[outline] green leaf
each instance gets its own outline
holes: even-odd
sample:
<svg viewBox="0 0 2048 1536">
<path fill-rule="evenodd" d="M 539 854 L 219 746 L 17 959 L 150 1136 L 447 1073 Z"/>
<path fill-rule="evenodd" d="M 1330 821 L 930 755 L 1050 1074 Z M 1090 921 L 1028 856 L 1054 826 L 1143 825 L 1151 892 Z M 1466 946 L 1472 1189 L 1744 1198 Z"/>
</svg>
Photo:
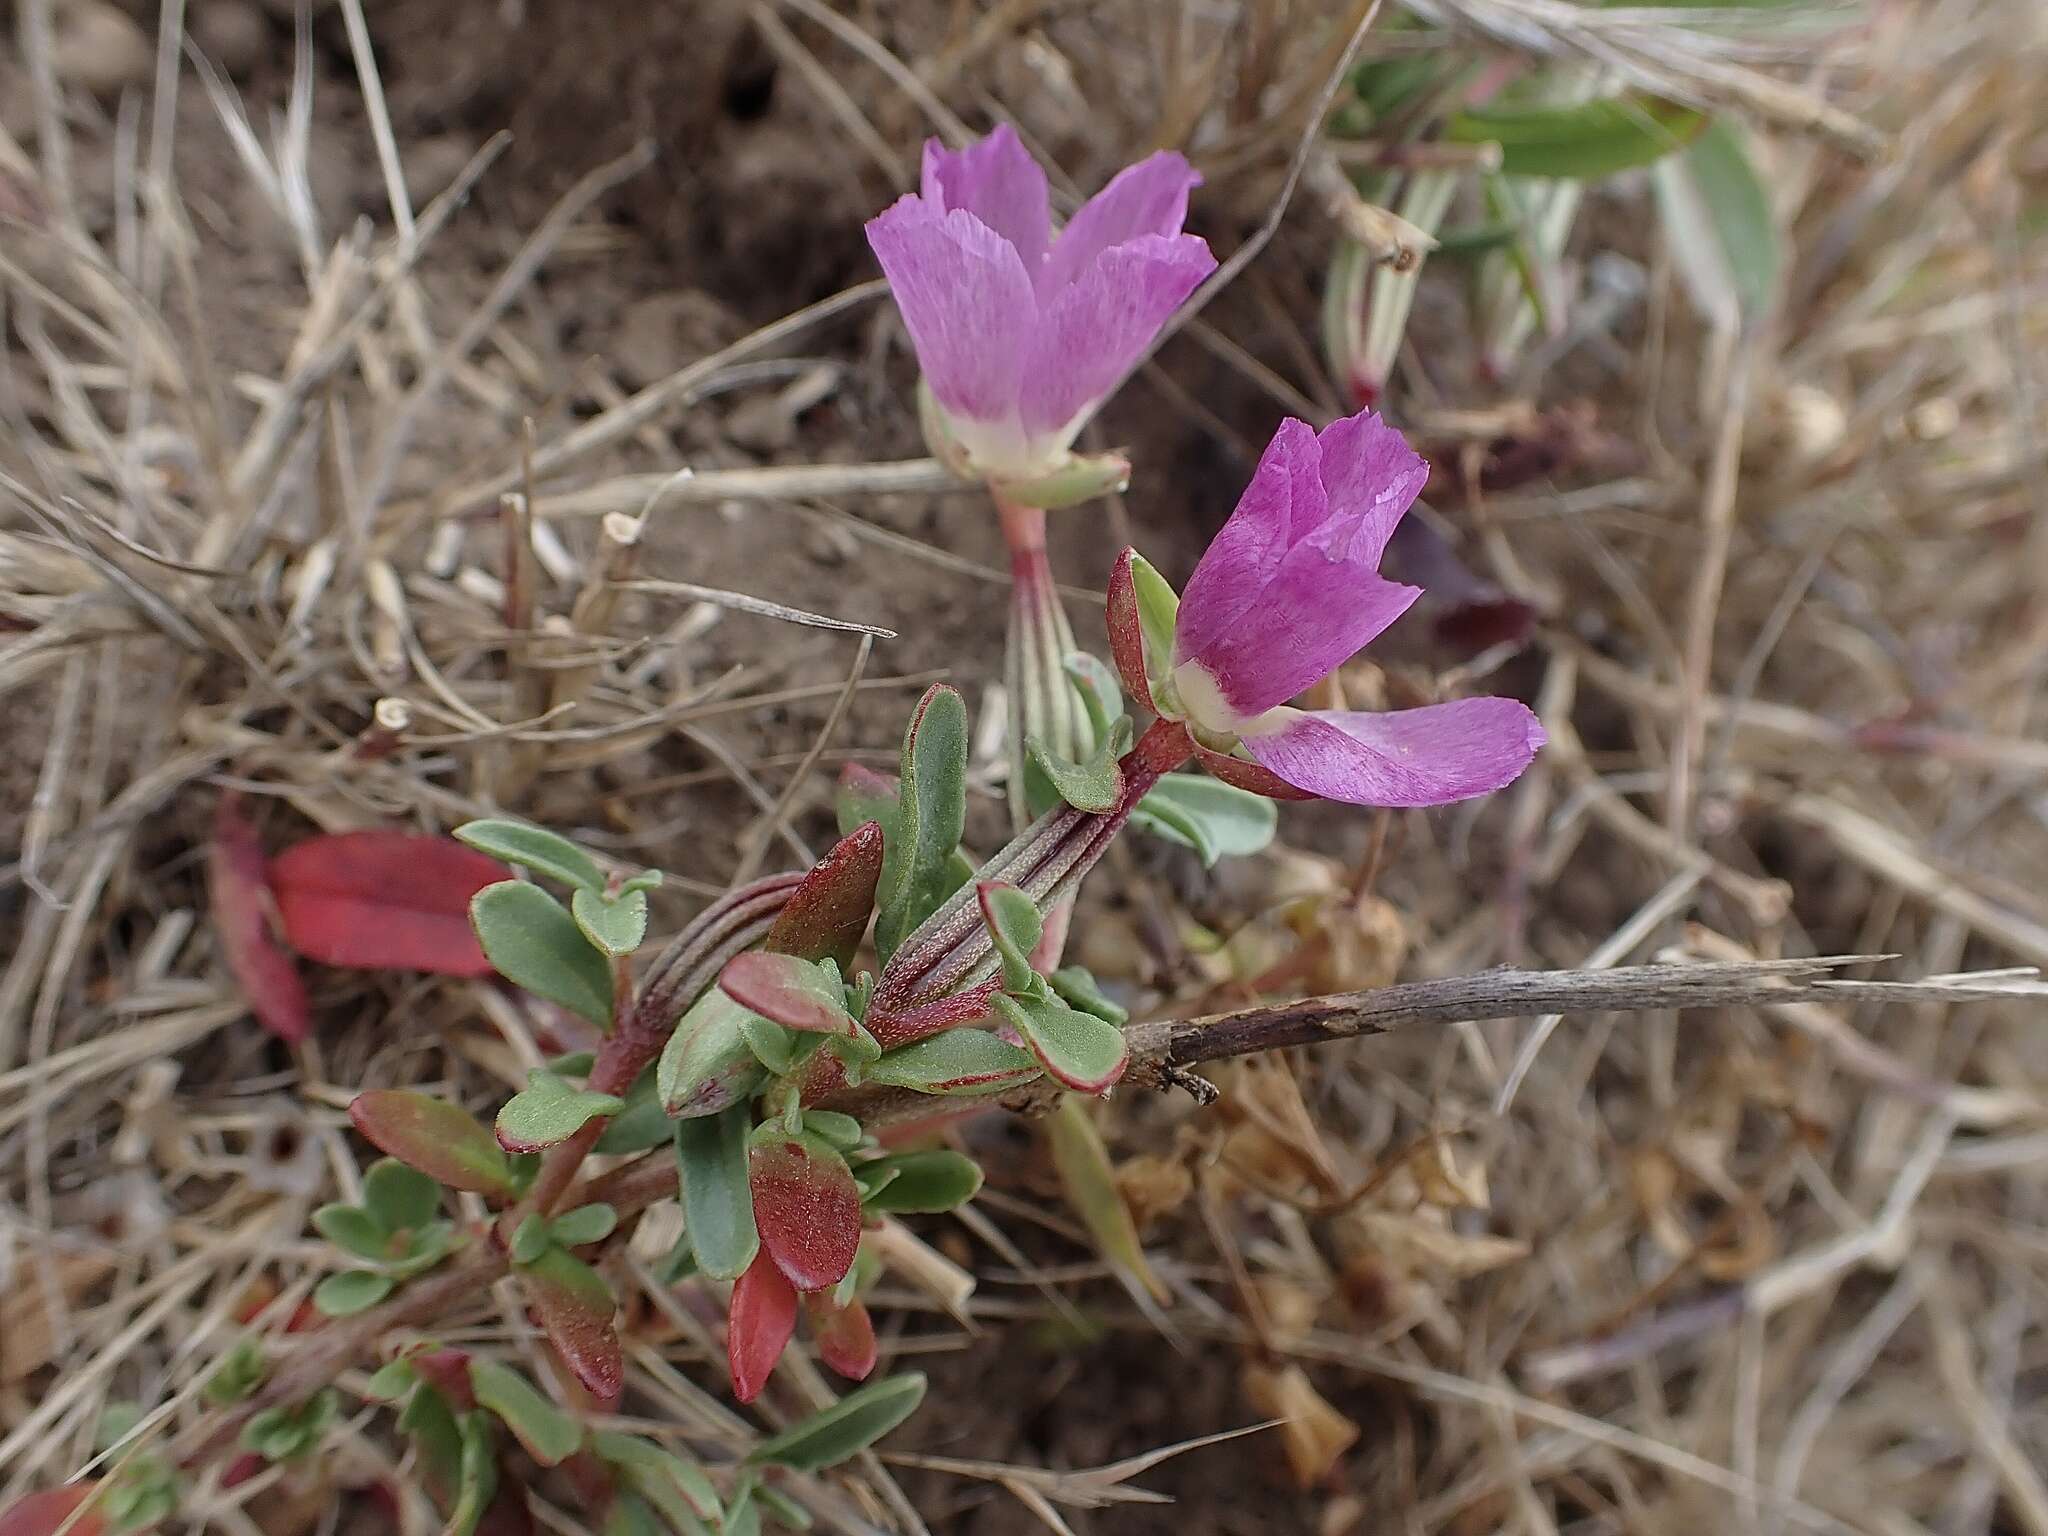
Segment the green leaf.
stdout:
<svg viewBox="0 0 2048 1536">
<path fill-rule="evenodd" d="M 821 1138 L 839 1151 L 847 1151 L 858 1147 L 865 1138 L 865 1132 L 859 1120 L 851 1115 L 822 1109 L 806 1109 L 802 1111 L 804 1130 Z"/>
<path fill-rule="evenodd" d="M 431 1268 L 450 1252 L 456 1241 L 454 1225 L 446 1221 L 434 1221 L 411 1231 L 400 1255 L 386 1262 L 386 1271 L 396 1278 L 405 1278 Z"/>
<path fill-rule="evenodd" d="M 986 1030 L 958 1029 L 942 1032 L 884 1054 L 866 1070 L 866 1081 L 925 1093 L 945 1095 L 976 1095 L 998 1093 L 1039 1075 L 1041 1068 L 1035 1057 Z"/>
<path fill-rule="evenodd" d="M 949 895 L 952 860 L 964 831 L 968 725 L 966 708 L 958 691 L 936 684 L 924 697 L 908 731 L 903 749 L 898 812 L 893 826 L 885 823 L 885 858 L 878 889 L 877 950 L 883 961 Z"/>
<path fill-rule="evenodd" d="M 587 942 L 578 926 L 561 904 L 537 886 L 525 882 L 505 881 L 484 888 L 471 899 L 471 918 L 487 957 L 502 975 L 524 989 L 565 1007 L 604 1029 L 611 1023 L 612 975 L 607 959 Z"/>
<path fill-rule="evenodd" d="M 546 1218 L 536 1213 L 524 1217 L 514 1231 L 509 1247 L 509 1254 L 514 1264 L 529 1265 L 539 1259 L 549 1248 L 551 1236 L 549 1224 Z"/>
<path fill-rule="evenodd" d="M 864 1387 L 759 1445 L 746 1460 L 753 1464 L 780 1464 L 805 1473 L 814 1473 L 841 1463 L 879 1441 L 913 1413 L 925 1395 L 926 1381 L 923 1375 L 914 1373 L 885 1379 Z"/>
<path fill-rule="evenodd" d="M 751 1095 L 767 1074 L 750 1049 L 744 1028 L 746 1020 L 756 1017 L 715 987 L 704 994 L 679 1021 L 662 1053 L 657 1070 L 657 1090 L 668 1114 L 688 1117 L 716 1114 Z"/>
<path fill-rule="evenodd" d="M 644 1151 L 666 1142 L 671 1136 L 670 1121 L 659 1095 L 656 1070 L 650 1066 L 639 1075 L 624 1097 L 623 1107 L 611 1119 L 592 1150 L 602 1155 L 628 1155 Z"/>
<path fill-rule="evenodd" d="M 1004 989 L 1011 992 L 1029 991 L 1037 980 L 1030 957 L 1043 936 L 1043 918 L 1032 899 L 1016 887 L 987 881 L 977 889 L 984 924 L 1001 960 Z"/>
<path fill-rule="evenodd" d="M 1276 802 L 1201 774 L 1166 774 L 1139 803 L 1132 816 L 1133 822 L 1158 836 L 1194 849 L 1209 868 L 1223 857 L 1252 855 L 1270 845 L 1278 823 Z"/>
<path fill-rule="evenodd" d="M 617 1225 L 616 1211 L 609 1204 L 598 1202 L 581 1206 L 553 1218 L 551 1222 L 551 1235 L 555 1243 L 566 1248 L 574 1248 L 597 1242 L 610 1235 Z"/>
<path fill-rule="evenodd" d="M 1552 177 L 1593 180 L 1652 163 L 1683 148 L 1699 134 L 1707 119 L 1694 109 L 1654 96 L 1632 94 L 1569 104 L 1472 107 L 1451 115 L 1444 128 L 1444 138 L 1458 144 L 1499 143 L 1502 153 L 1501 173 L 1511 176 Z"/>
<path fill-rule="evenodd" d="M 1092 739 L 1099 741 L 1106 739 L 1116 721 L 1125 718 L 1125 704 L 1119 683 L 1112 669 L 1091 653 L 1075 651 L 1065 658 L 1065 669 L 1089 717 Z"/>
<path fill-rule="evenodd" d="M 645 893 L 660 888 L 665 877 L 661 870 L 645 870 L 620 882 L 614 897 L 622 897 L 636 893 Z"/>
<path fill-rule="evenodd" d="M 395 1401 L 413 1388 L 418 1383 L 418 1371 L 409 1359 L 399 1358 L 388 1362 L 373 1373 L 365 1388 L 365 1395 L 378 1401 Z"/>
<path fill-rule="evenodd" d="M 803 1532 L 812 1528 L 814 1521 L 810 1511 L 779 1490 L 766 1484 L 760 1484 L 754 1488 L 754 1499 L 765 1517 L 792 1531 Z"/>
<path fill-rule="evenodd" d="M 379 1263 L 391 1257 L 391 1235 L 388 1229 L 365 1207 L 338 1203 L 320 1206 L 311 1216 L 312 1226 L 328 1241 L 356 1256 Z"/>
<path fill-rule="evenodd" d="M 937 1149 L 894 1154 L 861 1164 L 854 1170 L 863 1183 L 879 1177 L 880 1183 L 864 1201 L 866 1209 L 877 1212 L 904 1214 L 918 1213 L 933 1214 L 952 1211 L 973 1198 L 983 1183 L 982 1169 L 972 1159 L 951 1150 Z"/>
<path fill-rule="evenodd" d="M 1658 166 L 1655 183 L 1674 258 L 1691 296 L 1703 312 L 1727 326 L 1752 320 L 1767 309 L 1776 291 L 1784 256 L 1769 195 L 1736 128 L 1718 119 L 1707 126 L 1682 157 Z"/>
<path fill-rule="evenodd" d="M 724 1515 L 719 1498 L 707 1475 L 698 1465 L 648 1441 L 618 1432 L 600 1431 L 591 1436 L 591 1451 L 621 1471 L 631 1487 L 659 1511 L 677 1532 L 702 1531 L 704 1522 L 718 1523 Z"/>
<path fill-rule="evenodd" d="M 363 1206 L 388 1232 L 397 1233 L 424 1227 L 438 1216 L 440 1207 L 440 1188 L 433 1179 L 393 1158 L 386 1158 L 374 1163 L 365 1175 Z"/>
<path fill-rule="evenodd" d="M 476 850 L 581 889 L 601 891 L 606 884 L 603 872 L 589 854 L 569 840 L 537 826 L 504 819 L 486 819 L 469 822 L 455 830 L 455 837 Z"/>
<path fill-rule="evenodd" d="M 676 1142 L 686 1231 L 700 1269 L 713 1278 L 733 1281 L 753 1262 L 759 1243 L 748 1176 L 748 1139 L 751 1117 L 750 1107 L 742 1103 L 717 1116 L 680 1120 L 676 1126 Z"/>
<path fill-rule="evenodd" d="M 497 1115 L 496 1126 L 497 1141 L 510 1152 L 531 1152 L 567 1141 L 594 1118 L 615 1116 L 626 1102 L 618 1096 L 575 1088 L 553 1072 L 541 1067 L 529 1073 L 528 1087 L 506 1102 Z"/>
<path fill-rule="evenodd" d="M 800 1044 L 809 1044 L 796 1033 L 750 1012 L 741 1022 L 741 1029 L 748 1047 L 770 1076 L 788 1076 L 798 1066 Z"/>
<path fill-rule="evenodd" d="M 348 1108 L 351 1120 L 361 1134 L 382 1151 L 445 1186 L 502 1200 L 518 1193 L 520 1185 L 515 1171 L 490 1131 L 461 1107 L 411 1090 L 369 1090 L 357 1095 Z"/>
<path fill-rule="evenodd" d="M 1036 1056 L 1053 1076 L 1075 1090 L 1095 1094 L 1116 1081 L 1128 1063 L 1128 1047 L 1121 1030 L 1092 1014 L 1081 1012 L 1048 995 L 1011 996 L 999 993 L 992 1000 L 998 1014 L 1027 1040 Z"/>
<path fill-rule="evenodd" d="M 470 1382 L 477 1401 L 505 1424 L 531 1456 L 543 1466 L 554 1467 L 575 1453 L 583 1442 L 582 1426 L 541 1394 L 524 1375 L 490 1358 L 475 1356 L 469 1360 Z"/>
<path fill-rule="evenodd" d="M 1115 807 L 1123 792 L 1123 777 L 1117 761 L 1130 747 L 1134 731 L 1128 717 L 1121 717 L 1110 725 L 1108 735 L 1102 739 L 1085 763 L 1073 763 L 1047 749 L 1037 738 L 1027 738 L 1025 748 L 1030 761 L 1045 777 L 1062 801 L 1075 808 L 1093 813 L 1104 813 Z"/>
<path fill-rule="evenodd" d="M 415 1442 L 420 1473 L 429 1493 L 440 1502 L 449 1502 L 455 1495 L 460 1475 L 463 1440 L 454 1415 L 446 1399 L 432 1387 L 422 1384 L 413 1391 L 395 1422 L 399 1431 Z"/>
<path fill-rule="evenodd" d="M 266 1356 L 258 1339 L 244 1337 L 229 1349 L 209 1376 L 202 1390 L 203 1400 L 214 1406 L 223 1406 L 247 1398 L 263 1380 L 267 1372 Z"/>
<path fill-rule="evenodd" d="M 1065 1096 L 1045 1122 L 1056 1170 L 1069 1206 L 1080 1216 L 1102 1257 L 1137 1282 L 1162 1306 L 1170 1300 L 1170 1295 L 1150 1267 L 1116 1177 L 1114 1165 L 1084 1101 Z"/>
<path fill-rule="evenodd" d="M 335 1273 L 323 1279 L 313 1292 L 312 1299 L 317 1310 L 327 1317 L 344 1317 L 364 1311 L 385 1299 L 396 1288 L 396 1281 L 388 1274 L 366 1270 L 352 1270 Z"/>
<path fill-rule="evenodd" d="M 1056 970 L 1048 979 L 1054 993 L 1070 1006 L 1119 1027 L 1128 1021 L 1129 1012 L 1107 995 L 1091 972 L 1079 965 L 1069 965 Z"/>
<path fill-rule="evenodd" d="M 601 1400 L 615 1397 L 624 1385 L 624 1354 L 614 1325 L 617 1305 L 611 1289 L 596 1270 L 559 1246 L 550 1245 L 537 1259 L 517 1270 L 520 1288 L 545 1334 L 580 1383 Z"/>
<path fill-rule="evenodd" d="M 488 1419 L 484 1413 L 473 1411 L 464 1415 L 460 1423 L 457 1482 L 457 1495 L 442 1536 L 472 1536 L 495 1496 L 498 1482 L 498 1461 Z"/>
<path fill-rule="evenodd" d="M 1155 680 L 1168 678 L 1172 668 L 1173 637 L 1180 598 L 1153 566 L 1141 556 L 1133 554 L 1130 566 L 1148 677 Z"/>
<path fill-rule="evenodd" d="M 743 1477 L 734 1488 L 721 1531 L 721 1536 L 760 1536 L 762 1528 L 761 1506 L 754 1500 L 759 1485 L 752 1477 Z"/>
<path fill-rule="evenodd" d="M 648 899 L 644 891 L 621 892 L 616 898 L 608 898 L 601 893 L 579 888 L 572 894 L 571 909 L 573 920 L 589 943 L 612 957 L 624 957 L 633 954 L 645 939 L 648 922 Z"/>
</svg>

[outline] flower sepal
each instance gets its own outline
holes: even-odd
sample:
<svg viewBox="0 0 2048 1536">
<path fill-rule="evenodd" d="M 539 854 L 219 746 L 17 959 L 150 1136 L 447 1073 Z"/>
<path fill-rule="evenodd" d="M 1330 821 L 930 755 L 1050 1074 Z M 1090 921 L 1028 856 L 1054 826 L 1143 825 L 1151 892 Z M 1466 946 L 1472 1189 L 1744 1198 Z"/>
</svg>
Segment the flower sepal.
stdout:
<svg viewBox="0 0 2048 1536">
<path fill-rule="evenodd" d="M 999 498 L 1012 504 L 1048 510 L 1063 510 L 1128 488 L 1132 465 L 1125 454 L 1113 452 L 1091 455 L 1066 454 L 1063 461 L 1034 477 L 991 479 L 991 488 Z"/>
</svg>

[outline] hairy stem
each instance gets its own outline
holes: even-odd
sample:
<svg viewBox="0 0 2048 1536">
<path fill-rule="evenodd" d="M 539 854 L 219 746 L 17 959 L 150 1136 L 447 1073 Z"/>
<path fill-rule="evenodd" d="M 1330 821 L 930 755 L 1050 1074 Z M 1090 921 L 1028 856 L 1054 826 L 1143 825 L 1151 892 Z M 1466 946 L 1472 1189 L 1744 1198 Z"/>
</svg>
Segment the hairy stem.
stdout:
<svg viewBox="0 0 2048 1536">
<path fill-rule="evenodd" d="M 1049 565 L 1046 541 L 1046 512 L 1041 508 L 1011 504 L 998 495 L 995 499 L 1011 561 L 1012 583 L 1006 634 L 1006 678 L 1009 767 L 1008 795 L 1014 828 L 1022 830 L 1030 820 L 1026 742 L 1035 739 L 1052 752 L 1073 761 L 1083 761 L 1096 746 L 1087 715 L 1065 671 L 1066 659 L 1077 647 Z"/>
</svg>

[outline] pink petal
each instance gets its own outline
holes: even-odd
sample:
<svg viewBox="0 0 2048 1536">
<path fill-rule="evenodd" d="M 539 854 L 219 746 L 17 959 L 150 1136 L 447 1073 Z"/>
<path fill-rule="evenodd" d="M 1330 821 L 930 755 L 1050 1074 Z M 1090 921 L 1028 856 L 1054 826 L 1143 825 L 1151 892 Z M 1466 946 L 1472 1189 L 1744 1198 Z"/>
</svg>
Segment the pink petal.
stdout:
<svg viewBox="0 0 2048 1536">
<path fill-rule="evenodd" d="M 869 241 L 887 277 L 933 394 L 947 411 L 974 421 L 998 421 L 1015 411 L 1028 343 L 1038 322 L 1030 277 L 1015 247 L 966 210 L 943 213 L 914 195 L 907 195 L 865 226 Z"/>
<path fill-rule="evenodd" d="M 1099 253 L 1073 283 L 1050 295 L 1023 374 L 1021 401 L 1023 426 L 1031 433 L 1056 432 L 1112 388 L 1176 310 L 1216 265 L 1205 243 L 1197 237 L 1147 235 Z"/>
<path fill-rule="evenodd" d="M 1312 542 L 1295 546 L 1260 597 L 1255 612 L 1205 650 L 1197 660 L 1237 719 L 1204 722 L 1218 729 L 1236 730 L 1238 723 L 1281 705 L 1336 670 L 1396 620 L 1421 596 L 1422 589 L 1394 583 L 1356 564 L 1335 561 Z"/>
<path fill-rule="evenodd" d="M 1391 713 L 1278 711 L 1274 729 L 1247 735 L 1243 743 L 1253 759 L 1289 783 L 1327 799 L 1369 806 L 1416 807 L 1442 805 L 1496 791 L 1518 778 L 1546 737 L 1537 716 L 1518 701 L 1497 697 L 1479 697 Z"/>
<path fill-rule="evenodd" d="M 1376 569 L 1394 529 L 1419 495 L 1429 476 L 1429 465 L 1409 447 L 1404 437 L 1375 414 L 1365 412 L 1336 421 L 1316 435 L 1321 457 L 1321 474 L 1333 520 L 1340 515 L 1360 521 L 1344 558 L 1368 561 Z"/>
<path fill-rule="evenodd" d="M 987 136 L 961 151 L 950 151 L 936 138 L 928 139 L 923 150 L 921 188 L 924 200 L 941 213 L 965 209 L 1016 249 L 1028 274 L 1040 273 L 1051 238 L 1047 179 L 1010 124 L 1003 123 Z"/>
<path fill-rule="evenodd" d="M 1063 229 L 1037 278 L 1039 292 L 1046 296 L 1078 279 L 1098 254 L 1146 235 L 1177 236 L 1183 231 L 1190 191 L 1202 181 L 1181 154 L 1163 150 L 1119 172 L 1103 189 L 1081 206 Z"/>
<path fill-rule="evenodd" d="M 1261 597 L 1295 538 L 1323 522 L 1329 513 L 1315 434 L 1308 424 L 1289 417 L 1276 430 L 1238 504 L 1197 565 L 1184 590 L 1177 620 L 1173 663 L 1202 658 L 1210 647 L 1229 635 Z"/>
</svg>

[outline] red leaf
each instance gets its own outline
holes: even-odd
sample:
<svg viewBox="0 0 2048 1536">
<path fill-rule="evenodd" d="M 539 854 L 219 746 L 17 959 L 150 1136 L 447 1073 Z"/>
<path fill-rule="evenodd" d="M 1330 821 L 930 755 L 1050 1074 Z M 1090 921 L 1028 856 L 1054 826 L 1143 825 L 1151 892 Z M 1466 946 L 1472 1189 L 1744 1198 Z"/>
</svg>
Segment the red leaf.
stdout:
<svg viewBox="0 0 2048 1536">
<path fill-rule="evenodd" d="M 859 1191 L 843 1159 L 823 1144 L 789 1141 L 755 1148 L 750 1155 L 749 1182 L 763 1251 L 800 1291 L 818 1291 L 837 1285 L 851 1267 L 858 1247 L 861 1221 Z"/>
<path fill-rule="evenodd" d="M 831 1000 L 805 970 L 806 963 L 790 955 L 751 951 L 732 958 L 721 971 L 718 984 L 721 990 L 743 1007 L 791 1030 L 855 1038 L 859 1026 L 845 1009 Z"/>
<path fill-rule="evenodd" d="M 508 1480 L 500 1483 L 492 1500 L 475 1527 L 474 1536 L 531 1536 L 534 1526 L 523 1487 L 516 1482 Z"/>
<path fill-rule="evenodd" d="M 257 1452 L 245 1452 L 236 1456 L 221 1474 L 220 1487 L 225 1490 L 230 1490 L 253 1479 L 267 1469 L 270 1464 L 268 1458 Z"/>
<path fill-rule="evenodd" d="M 819 1355 L 828 1367 L 841 1376 L 852 1381 L 864 1381 L 877 1364 L 878 1348 L 871 1320 L 865 1307 L 857 1298 L 842 1308 L 833 1305 L 829 1296 L 822 1294 L 804 1297 L 805 1310 L 810 1321 Z"/>
<path fill-rule="evenodd" d="M 209 890 L 211 913 L 229 969 L 262 1027 L 294 1044 L 311 1033 L 311 1017 L 306 992 L 292 959 L 274 938 L 271 925 L 273 908 L 261 846 L 254 826 L 241 811 L 239 793 L 229 791 L 220 798 L 209 854 Z"/>
<path fill-rule="evenodd" d="M 1297 801 L 1315 799 L 1314 795 L 1294 787 L 1261 765 L 1211 750 L 1196 742 L 1194 746 L 1195 754 L 1202 766 L 1218 779 L 1239 789 L 1277 800 Z"/>
<path fill-rule="evenodd" d="M 623 1388 L 623 1351 L 613 1325 L 615 1302 L 608 1287 L 594 1269 L 559 1248 L 550 1248 L 534 1263 L 518 1270 L 525 1295 L 543 1330 L 577 1380 L 596 1397 L 608 1404 L 615 1402 Z"/>
<path fill-rule="evenodd" d="M 66 1526 L 66 1521 L 99 1491 L 98 1481 L 84 1481 L 29 1495 L 0 1512 L 0 1536 L 51 1536 L 61 1529 L 69 1536 L 101 1536 L 105 1529 L 104 1521 L 98 1513 L 89 1513 Z"/>
<path fill-rule="evenodd" d="M 490 975 L 492 970 L 470 923 L 469 902 L 479 889 L 512 877 L 509 868 L 449 838 L 373 830 L 310 838 L 287 849 L 271 864 L 270 875 L 288 944 L 300 954 L 331 965 L 367 969 L 396 969 L 475 977 Z"/>
<path fill-rule="evenodd" d="M 1108 586 L 1106 619 L 1113 660 L 1124 689 L 1135 704 L 1149 711 L 1154 707 L 1146 669 L 1142 630 L 1132 574 L 1133 549 L 1126 548 L 1117 556 Z"/>
<path fill-rule="evenodd" d="M 795 1329 L 797 1299 L 795 1291 L 764 1249 L 735 1283 L 731 1296 L 728 1325 L 728 1359 L 735 1395 L 743 1403 L 751 1403 L 761 1392 Z"/>
<path fill-rule="evenodd" d="M 884 837 L 880 822 L 868 821 L 848 834 L 809 871 L 791 895 L 764 942 L 765 949 L 815 961 L 832 958 L 844 970 L 851 964 L 871 914 L 883 861 Z"/>
<path fill-rule="evenodd" d="M 492 1132 L 459 1106 L 421 1093 L 405 1090 L 369 1090 L 357 1095 L 348 1110 L 356 1130 L 382 1151 L 448 1187 L 504 1199 L 517 1193 L 508 1163 Z"/>
</svg>

